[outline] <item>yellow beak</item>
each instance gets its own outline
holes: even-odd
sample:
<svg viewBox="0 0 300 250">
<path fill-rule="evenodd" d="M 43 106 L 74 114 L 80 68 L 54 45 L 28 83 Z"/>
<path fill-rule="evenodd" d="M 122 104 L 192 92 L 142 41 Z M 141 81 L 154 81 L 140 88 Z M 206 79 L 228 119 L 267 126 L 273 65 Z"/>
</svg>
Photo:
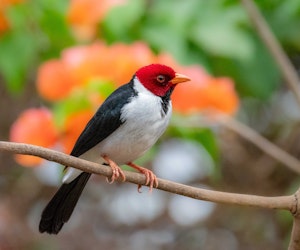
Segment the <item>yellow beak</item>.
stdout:
<svg viewBox="0 0 300 250">
<path fill-rule="evenodd" d="M 192 80 L 190 78 L 182 74 L 176 73 L 174 78 L 170 81 L 172 84 L 176 84 Z"/>
</svg>

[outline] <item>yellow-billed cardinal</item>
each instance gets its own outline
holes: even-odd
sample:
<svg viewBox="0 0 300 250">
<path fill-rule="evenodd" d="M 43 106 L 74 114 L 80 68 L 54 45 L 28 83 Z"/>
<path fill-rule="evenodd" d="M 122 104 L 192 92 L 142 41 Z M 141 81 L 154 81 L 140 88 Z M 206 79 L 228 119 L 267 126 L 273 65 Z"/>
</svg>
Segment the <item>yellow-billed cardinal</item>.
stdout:
<svg viewBox="0 0 300 250">
<path fill-rule="evenodd" d="M 77 140 L 73 149 L 70 155 L 91 161 L 107 164 L 112 168 L 113 172 L 110 182 L 120 177 L 125 181 L 125 176 L 121 169 L 118 165 L 126 164 L 145 174 L 147 183 L 150 187 L 150 191 L 158 185 L 156 176 L 149 170 L 138 166 L 131 162 L 141 156 L 155 143 L 165 130 L 169 122 L 172 111 L 172 106 L 170 97 L 177 83 L 185 82 L 190 80 L 187 76 L 177 73 L 171 68 L 167 66 L 159 64 L 153 64 L 140 68 L 133 77 L 130 82 L 120 87 L 111 94 L 103 103 L 89 122 Z M 43 211 L 39 227 L 41 233 L 46 232 L 50 234 L 57 234 L 61 229 L 64 223 L 68 221 L 85 186 L 91 174 L 72 168 L 67 167 L 63 180 L 63 184 L 51 200 Z"/>
</svg>

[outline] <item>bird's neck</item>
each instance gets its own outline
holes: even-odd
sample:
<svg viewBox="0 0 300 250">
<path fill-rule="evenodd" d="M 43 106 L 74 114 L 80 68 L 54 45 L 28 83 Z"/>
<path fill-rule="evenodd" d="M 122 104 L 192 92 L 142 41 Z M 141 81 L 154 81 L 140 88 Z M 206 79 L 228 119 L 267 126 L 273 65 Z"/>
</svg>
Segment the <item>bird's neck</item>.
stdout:
<svg viewBox="0 0 300 250">
<path fill-rule="evenodd" d="M 152 96 L 158 98 L 156 97 L 160 98 L 161 102 L 162 112 L 161 111 L 162 115 L 168 114 L 167 113 L 170 107 L 170 98 L 172 93 L 174 89 L 174 87 L 170 87 L 168 91 L 162 96 L 155 95 L 152 91 L 148 90 L 138 79 L 137 77 L 134 77 L 131 82 L 134 90 L 139 94 L 144 94 Z"/>
</svg>

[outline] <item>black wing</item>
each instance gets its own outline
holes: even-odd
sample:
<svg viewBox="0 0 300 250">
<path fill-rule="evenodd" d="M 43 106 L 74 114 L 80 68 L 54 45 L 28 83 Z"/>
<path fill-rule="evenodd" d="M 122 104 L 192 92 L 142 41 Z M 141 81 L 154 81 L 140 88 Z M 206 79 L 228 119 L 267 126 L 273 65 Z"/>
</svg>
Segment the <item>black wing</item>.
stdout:
<svg viewBox="0 0 300 250">
<path fill-rule="evenodd" d="M 105 101 L 99 108 L 95 114 L 92 118 L 88 123 L 83 131 L 77 140 L 71 153 L 72 156 L 78 157 L 92 148 L 107 137 L 117 129 L 124 121 L 120 121 L 121 110 L 124 105 L 129 102 L 132 97 L 137 95 L 137 93 L 133 87 L 133 82 L 131 82 L 122 86 L 113 92 Z"/>
</svg>

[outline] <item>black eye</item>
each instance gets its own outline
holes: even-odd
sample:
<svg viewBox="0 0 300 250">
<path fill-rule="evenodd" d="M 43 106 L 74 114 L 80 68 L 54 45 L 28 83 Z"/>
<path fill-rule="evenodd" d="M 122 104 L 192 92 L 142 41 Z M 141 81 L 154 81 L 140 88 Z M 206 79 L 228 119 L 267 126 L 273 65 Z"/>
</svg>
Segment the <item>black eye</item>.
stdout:
<svg viewBox="0 0 300 250">
<path fill-rule="evenodd" d="M 166 79 L 164 75 L 158 75 L 156 79 L 159 83 L 164 83 Z"/>
</svg>

